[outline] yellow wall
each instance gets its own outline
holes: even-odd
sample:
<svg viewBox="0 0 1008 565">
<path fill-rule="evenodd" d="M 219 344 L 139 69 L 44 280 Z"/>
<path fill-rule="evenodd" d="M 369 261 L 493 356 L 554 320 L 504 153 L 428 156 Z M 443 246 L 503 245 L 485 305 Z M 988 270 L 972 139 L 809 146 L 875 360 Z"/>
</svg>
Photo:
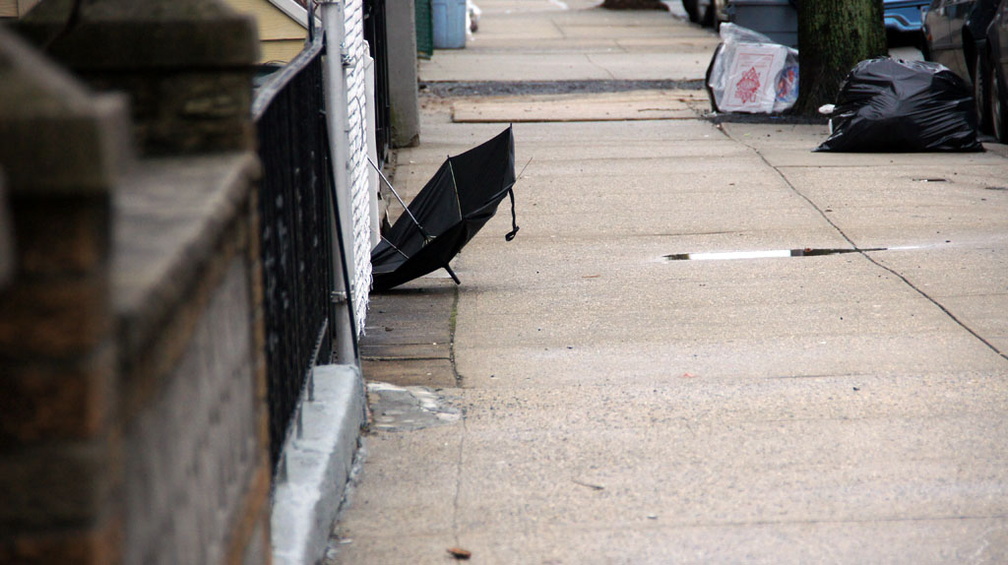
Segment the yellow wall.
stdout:
<svg viewBox="0 0 1008 565">
<path fill-rule="evenodd" d="M 261 44 L 261 62 L 288 62 L 303 49 L 307 34 L 307 30 L 276 7 L 267 0 L 225 0 L 228 4 L 238 12 L 252 15 L 256 18 Z M 10 0 L 0 0 L 2 2 Z"/>
<path fill-rule="evenodd" d="M 261 63 L 276 62 L 280 62 L 287 63 L 303 50 L 305 45 L 305 39 L 299 39 L 295 40 L 275 41 L 262 41 L 260 45 L 261 53 Z"/>
<path fill-rule="evenodd" d="M 41 0 L 0 0 L 0 17 L 14 18 L 23 16 Z"/>
</svg>

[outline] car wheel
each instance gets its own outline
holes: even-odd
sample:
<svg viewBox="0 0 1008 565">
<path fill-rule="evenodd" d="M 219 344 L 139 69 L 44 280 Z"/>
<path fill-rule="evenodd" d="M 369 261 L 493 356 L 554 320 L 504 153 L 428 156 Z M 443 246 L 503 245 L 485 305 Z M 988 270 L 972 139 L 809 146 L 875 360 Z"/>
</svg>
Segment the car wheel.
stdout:
<svg viewBox="0 0 1008 565">
<path fill-rule="evenodd" d="M 698 23 L 700 20 L 700 16 L 698 13 L 698 0 L 682 0 L 683 6 L 688 16 L 689 20 L 694 23 Z"/>
<path fill-rule="evenodd" d="M 993 70 L 991 74 L 990 89 L 990 118 L 992 123 L 994 135 L 999 142 L 1003 143 L 1008 142 L 1008 124 L 1006 120 L 1005 112 L 1006 106 L 1003 74 L 998 64 L 995 63 L 990 65 Z"/>
<path fill-rule="evenodd" d="M 700 26 L 713 28 L 717 30 L 719 22 L 718 14 L 720 10 L 720 6 L 721 2 L 718 0 L 710 0 L 704 13 L 700 14 Z"/>
<path fill-rule="evenodd" d="M 973 73 L 973 90 L 976 108 L 977 124 L 980 131 L 984 133 L 988 133 L 992 130 L 989 94 L 990 70 L 987 65 L 986 59 L 983 55 L 983 51 L 978 51 L 974 58 Z"/>
</svg>

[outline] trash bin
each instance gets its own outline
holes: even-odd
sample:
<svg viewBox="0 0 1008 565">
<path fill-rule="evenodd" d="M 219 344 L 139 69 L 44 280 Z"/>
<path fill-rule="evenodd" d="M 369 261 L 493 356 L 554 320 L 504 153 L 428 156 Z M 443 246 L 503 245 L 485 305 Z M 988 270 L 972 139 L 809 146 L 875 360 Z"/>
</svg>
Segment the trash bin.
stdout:
<svg viewBox="0 0 1008 565">
<path fill-rule="evenodd" d="M 432 57 L 434 48 L 433 41 L 433 27 L 431 7 L 431 0 L 416 0 L 415 5 L 415 19 L 417 51 L 418 57 L 429 59 Z"/>
<path fill-rule="evenodd" d="M 434 47 L 440 49 L 456 49 L 465 47 L 466 37 L 466 0 L 433 0 L 432 4 Z"/>
<path fill-rule="evenodd" d="M 791 47 L 798 48 L 798 0 L 729 0 L 726 10 L 729 21 L 743 27 L 754 30 L 767 36 L 777 43 Z"/>
</svg>

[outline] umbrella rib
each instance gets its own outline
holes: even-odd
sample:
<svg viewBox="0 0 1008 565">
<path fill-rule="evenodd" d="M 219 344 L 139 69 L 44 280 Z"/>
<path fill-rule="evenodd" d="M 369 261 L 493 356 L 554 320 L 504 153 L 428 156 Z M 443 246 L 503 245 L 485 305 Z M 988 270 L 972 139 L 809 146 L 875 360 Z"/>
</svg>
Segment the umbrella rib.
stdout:
<svg viewBox="0 0 1008 565">
<path fill-rule="evenodd" d="M 532 161 L 534 156 L 528 160 L 528 161 L 522 169 L 520 173 L 518 174 L 517 178 L 520 179 L 529 165 L 530 165 Z"/>
<path fill-rule="evenodd" d="M 367 160 L 392 192 L 401 205 L 417 227 L 420 230 L 426 241 L 428 241 L 433 238 L 419 222 L 410 210 L 393 186 L 373 160 L 368 155 Z"/>
<path fill-rule="evenodd" d="M 453 164 L 450 156 L 448 156 L 447 161 L 449 170 L 451 173 L 452 183 L 455 189 L 455 195 L 459 210 L 459 217 L 462 218 L 463 214 L 461 208 L 461 203 L 459 199 L 458 186 L 455 176 Z M 447 259 L 443 267 L 450 276 L 457 286 L 462 284 L 460 280 L 451 268 Z"/>
<path fill-rule="evenodd" d="M 458 205 L 459 216 L 462 217 L 464 216 L 459 195 L 459 191 L 457 181 L 455 176 L 454 169 L 451 157 L 448 155 L 447 161 L 452 180 L 453 188 L 454 186 L 455 192 L 456 202 Z"/>
<path fill-rule="evenodd" d="M 405 258 L 407 259 L 411 258 L 408 255 L 392 243 L 388 238 L 383 235 L 381 237 L 385 242 L 389 244 L 389 246 Z"/>
</svg>

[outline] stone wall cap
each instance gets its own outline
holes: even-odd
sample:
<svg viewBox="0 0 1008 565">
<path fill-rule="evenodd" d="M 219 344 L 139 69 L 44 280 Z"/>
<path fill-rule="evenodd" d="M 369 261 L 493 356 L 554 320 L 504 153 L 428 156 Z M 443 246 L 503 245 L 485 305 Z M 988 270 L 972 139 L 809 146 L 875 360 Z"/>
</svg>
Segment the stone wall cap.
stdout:
<svg viewBox="0 0 1008 565">
<path fill-rule="evenodd" d="M 224 234 L 248 203 L 260 171 L 258 158 L 253 152 L 231 152 L 211 155 L 143 159 L 125 180 L 113 199 L 116 222 L 114 227 L 112 265 L 113 287 L 112 298 L 119 322 L 121 356 L 125 359 L 134 358 L 164 318 L 167 311 L 185 300 L 186 293 L 216 250 Z"/>
<path fill-rule="evenodd" d="M 138 2 L 134 0 L 95 0 L 82 4 L 78 15 L 73 15 L 73 0 L 45 0 L 18 23 L 17 29 L 34 43 L 44 45 L 48 54 L 76 70 L 122 70 L 136 68 L 214 68 L 255 65 L 259 58 L 258 32 L 253 16 L 240 14 L 221 2 L 210 0 L 169 0 Z"/>
<path fill-rule="evenodd" d="M 116 94 L 95 94 L 5 29 L 0 28 L 0 163 L 5 169 L 10 194 L 58 192 L 106 192 L 116 183 L 120 172 L 130 160 L 127 102 L 124 96 Z"/>
</svg>

